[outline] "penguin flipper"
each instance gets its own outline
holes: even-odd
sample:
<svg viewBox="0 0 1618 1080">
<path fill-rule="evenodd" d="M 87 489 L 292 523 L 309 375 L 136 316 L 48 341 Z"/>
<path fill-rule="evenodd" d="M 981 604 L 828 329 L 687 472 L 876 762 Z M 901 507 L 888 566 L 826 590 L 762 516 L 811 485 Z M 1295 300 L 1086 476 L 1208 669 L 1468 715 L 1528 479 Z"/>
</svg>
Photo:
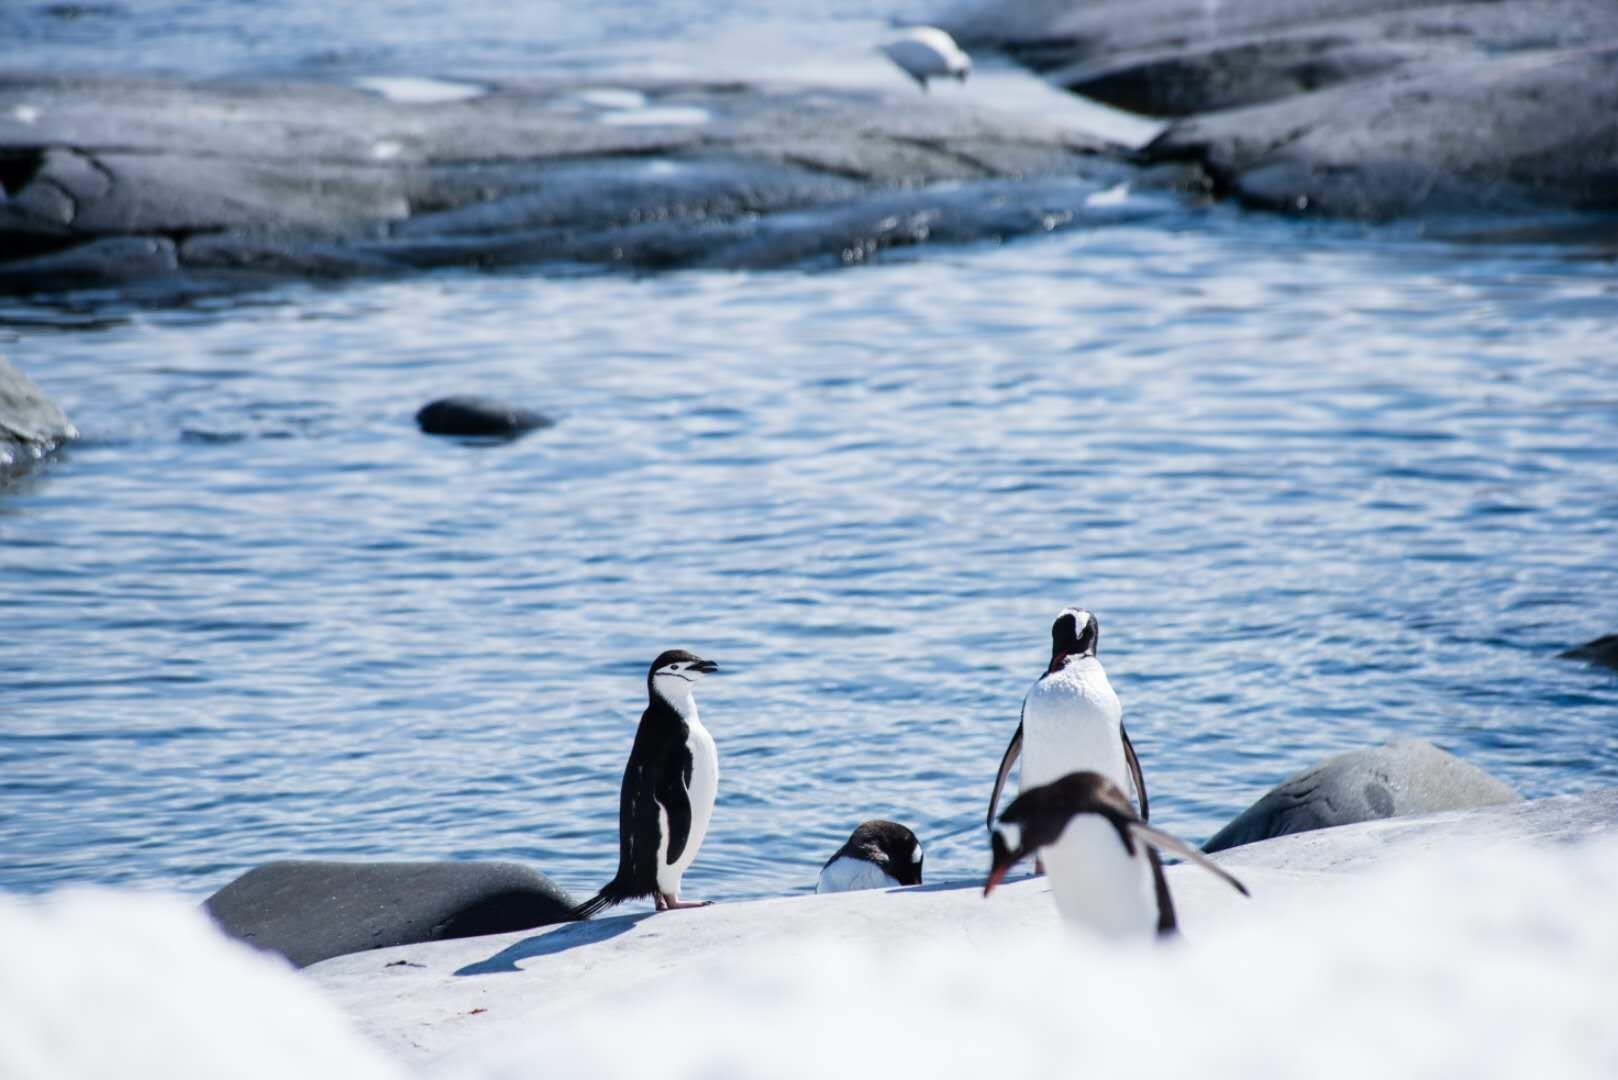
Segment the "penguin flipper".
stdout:
<svg viewBox="0 0 1618 1080">
<path fill-rule="evenodd" d="M 988 807 L 986 823 L 986 827 L 992 831 L 998 802 L 1011 769 L 1020 755 L 1023 738 L 1023 725 L 1021 717 L 1015 732 L 1002 758 Z"/>
<path fill-rule="evenodd" d="M 665 857 L 667 864 L 673 865 L 684 852 L 690 836 L 692 820 L 692 811 L 689 794 L 689 787 L 693 772 L 693 758 L 688 744 L 682 742 L 671 749 L 658 784 L 656 798 L 667 817 L 668 837 Z"/>
<path fill-rule="evenodd" d="M 1140 763 L 1126 730 L 1120 721 L 1120 731 L 1127 764 L 1139 805 L 1140 819 L 1144 822 L 1149 820 L 1149 802 Z"/>
<path fill-rule="evenodd" d="M 1195 864 L 1224 880 L 1244 896 L 1250 896 L 1249 891 L 1242 882 L 1200 851 L 1173 836 L 1140 822 L 1132 822 L 1129 827 L 1146 845 L 1168 852 Z"/>
</svg>

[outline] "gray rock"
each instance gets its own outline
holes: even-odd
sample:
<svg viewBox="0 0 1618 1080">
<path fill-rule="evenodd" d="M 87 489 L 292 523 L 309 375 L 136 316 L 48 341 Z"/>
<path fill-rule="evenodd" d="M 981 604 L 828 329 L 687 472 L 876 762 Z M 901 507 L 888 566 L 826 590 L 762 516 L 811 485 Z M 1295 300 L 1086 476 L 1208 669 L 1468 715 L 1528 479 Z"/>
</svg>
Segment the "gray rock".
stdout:
<svg viewBox="0 0 1618 1080">
<path fill-rule="evenodd" d="M 1097 155 L 1103 145 L 1062 122 L 889 93 L 783 85 L 640 82 L 628 87 L 646 101 L 641 109 L 601 105 L 585 85 L 543 81 L 495 83 L 483 97 L 437 104 L 398 104 L 357 89 L 326 84 L 244 84 L 18 74 L 0 79 L 0 290 L 27 292 L 162 279 L 257 280 L 270 275 L 333 276 L 451 265 L 486 267 L 552 261 L 641 267 L 782 265 L 801 253 L 873 252 L 900 233 L 908 243 L 949 239 L 985 240 L 1087 219 L 1084 197 L 1131 168 Z M 891 215 L 866 211 L 896 196 L 920 214 L 936 212 L 953 223 L 940 231 L 867 227 Z M 1023 184 L 1066 182 L 1069 194 L 1059 215 L 1007 212 Z M 817 244 L 804 241 L 818 227 L 829 234 Z"/>
<path fill-rule="evenodd" d="M 450 436 L 512 438 L 533 430 L 550 426 L 552 421 L 539 413 L 490 398 L 471 395 L 457 395 L 436 400 L 422 407 L 415 416 L 422 431 L 429 434 Z"/>
<path fill-rule="evenodd" d="M 47 398 L 30 379 L 4 359 L 0 357 L 0 483 L 65 442 L 77 437 L 78 432 L 58 406 Z"/>
<path fill-rule="evenodd" d="M 1177 125 L 1151 149 L 1157 156 L 1198 158 L 1227 191 L 1258 207 L 1376 220 L 1421 214 L 1511 214 L 1550 210 L 1606 211 L 1618 208 L 1618 126 L 1609 119 L 1618 114 L 1618 47 L 1567 51 L 1454 62 L 1400 78 L 1350 84 L 1262 106 L 1213 114 Z"/>
<path fill-rule="evenodd" d="M 1159 116 L 1185 118 L 1147 151 L 1149 160 L 1201 161 L 1212 175 L 1215 189 L 1259 208 L 1376 220 L 1415 215 L 1537 214 L 1547 211 L 1603 211 L 1618 206 L 1618 128 L 1612 119 L 1618 100 L 1618 6 L 1603 0 L 1545 0 L 1532 4 L 1467 0 L 1225 0 L 1211 8 L 1201 0 L 1105 0 L 1071 5 L 1028 5 L 1017 22 L 996 6 L 947 24 L 960 37 L 998 42 L 1054 82 L 1107 103 Z"/>
<path fill-rule="evenodd" d="M 1580 646 L 1573 647 L 1558 654 L 1559 658 L 1579 660 L 1601 666 L 1618 669 L 1618 634 L 1601 636 Z"/>
<path fill-rule="evenodd" d="M 545 876 L 518 864 L 502 862 L 382 863 L 279 861 L 256 867 L 218 891 L 205 902 L 206 909 L 226 934 L 285 957 L 299 968 L 332 957 L 383 947 L 522 930 L 566 921 L 575 901 Z"/>
<path fill-rule="evenodd" d="M 1521 800 L 1518 794 L 1488 774 L 1423 740 L 1400 738 L 1383 746 L 1341 753 L 1288 778 L 1221 829 L 1204 845 L 1204 851 L 1213 852 L 1280 836 L 1373 820 L 1492 805 Z"/>
<path fill-rule="evenodd" d="M 1575 843 L 1618 831 L 1618 789 L 1528 800 L 1366 822 L 1244 845 L 1220 855 L 1220 864 L 1242 875 L 1256 867 L 1279 871 L 1294 881 L 1318 874 L 1352 873 L 1395 860 L 1426 854 L 1476 850 L 1505 843 L 1532 844 Z M 1175 882 L 1177 898 L 1182 886 Z"/>
</svg>

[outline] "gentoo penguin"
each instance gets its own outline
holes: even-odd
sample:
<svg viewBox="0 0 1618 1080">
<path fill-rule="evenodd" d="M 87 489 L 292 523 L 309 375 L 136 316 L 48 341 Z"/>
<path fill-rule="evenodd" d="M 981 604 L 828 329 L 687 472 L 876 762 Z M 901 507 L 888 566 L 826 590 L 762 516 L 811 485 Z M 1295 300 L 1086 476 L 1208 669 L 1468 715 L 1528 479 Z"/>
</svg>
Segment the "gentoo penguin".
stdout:
<svg viewBox="0 0 1618 1080">
<path fill-rule="evenodd" d="M 905 826 L 887 820 L 870 820 L 858 825 L 847 842 L 824 864 L 817 883 L 816 894 L 917 885 L 922 883 L 923 850 L 913 832 Z"/>
<path fill-rule="evenodd" d="M 1003 756 L 991 796 L 986 824 L 992 830 L 998 801 L 1012 767 L 1022 754 L 1021 789 L 1025 791 L 1082 768 L 1097 771 L 1133 792 L 1139 804 L 1141 820 L 1149 820 L 1149 804 L 1139 761 L 1121 721 L 1121 706 L 1098 659 L 1099 623 L 1094 615 L 1080 608 L 1065 608 L 1052 624 L 1052 655 L 1046 671 L 1026 694 L 1019 724 Z"/>
<path fill-rule="evenodd" d="M 919 26 L 908 29 L 897 37 L 879 46 L 879 50 L 915 80 L 925 93 L 928 89 L 928 79 L 934 77 L 953 77 L 964 83 L 971 69 L 971 60 L 947 32 L 936 27 Z"/>
<path fill-rule="evenodd" d="M 714 741 L 699 719 L 692 688 L 707 674 L 717 671 L 717 665 L 684 650 L 669 650 L 658 656 L 647 673 L 649 703 L 642 715 L 622 781 L 620 800 L 620 856 L 617 874 L 594 897 L 573 910 L 574 918 L 585 919 L 618 902 L 653 895 L 657 911 L 703 906 L 707 901 L 681 901 L 678 894 L 683 873 L 693 862 L 706 833 L 717 792 L 718 758 Z"/>
<path fill-rule="evenodd" d="M 1247 896 L 1246 886 L 1195 848 L 1143 822 L 1122 790 L 1108 778 L 1094 771 L 1077 771 L 1046 785 L 1026 789 L 1010 803 L 991 836 L 993 863 L 983 891 L 986 897 L 1018 860 L 1037 852 L 1041 855 L 1059 911 L 1066 921 L 1115 937 L 1147 937 L 1153 933 L 1172 934 L 1177 926 L 1172 900 L 1159 859 L 1147 857 L 1159 848 L 1208 869 Z"/>
</svg>

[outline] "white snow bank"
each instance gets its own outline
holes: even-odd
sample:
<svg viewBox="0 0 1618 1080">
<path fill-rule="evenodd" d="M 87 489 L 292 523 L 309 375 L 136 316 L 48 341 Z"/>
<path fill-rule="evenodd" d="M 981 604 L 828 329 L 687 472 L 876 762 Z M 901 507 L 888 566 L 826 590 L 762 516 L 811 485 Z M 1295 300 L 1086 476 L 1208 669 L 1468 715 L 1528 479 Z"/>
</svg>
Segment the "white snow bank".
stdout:
<svg viewBox="0 0 1618 1080">
<path fill-rule="evenodd" d="M 402 1071 L 361 1039 L 328 1001 L 284 962 L 224 938 L 191 902 L 143 894 L 80 890 L 32 900 L 0 896 L 0 1076 L 8 1080 L 108 1080 L 254 1078 L 289 1080 L 341 1077 L 345 1080 L 397 1077 Z"/>
<path fill-rule="evenodd" d="M 1114 946 L 1049 926 L 1020 925 L 992 936 L 970 927 L 885 944 L 856 919 L 825 919 L 819 934 L 665 967 L 656 981 L 520 1032 L 509 1026 L 440 1062 L 431 1075 L 454 1080 L 499 1080 L 540 1075 L 698 1077 L 957 1076 L 1300 1077 L 1618 1077 L 1618 839 L 1577 846 L 1455 852 L 1331 879 L 1331 888 L 1287 891 L 1283 878 L 1262 878 L 1272 902 L 1231 911 L 1213 927 L 1172 947 Z"/>
</svg>

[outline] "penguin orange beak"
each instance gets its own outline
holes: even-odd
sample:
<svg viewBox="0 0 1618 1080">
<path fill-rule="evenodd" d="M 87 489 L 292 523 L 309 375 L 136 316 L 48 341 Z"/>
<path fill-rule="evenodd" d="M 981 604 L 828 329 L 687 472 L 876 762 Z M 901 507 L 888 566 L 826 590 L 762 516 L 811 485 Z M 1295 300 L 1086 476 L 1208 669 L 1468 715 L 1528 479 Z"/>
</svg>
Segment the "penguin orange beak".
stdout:
<svg viewBox="0 0 1618 1080">
<path fill-rule="evenodd" d="M 1028 854 L 1020 849 L 1013 851 L 1008 848 L 1000 834 L 995 832 L 991 839 L 993 859 L 990 871 L 984 885 L 983 894 L 986 898 L 1002 881 L 1015 864 Z"/>
</svg>

